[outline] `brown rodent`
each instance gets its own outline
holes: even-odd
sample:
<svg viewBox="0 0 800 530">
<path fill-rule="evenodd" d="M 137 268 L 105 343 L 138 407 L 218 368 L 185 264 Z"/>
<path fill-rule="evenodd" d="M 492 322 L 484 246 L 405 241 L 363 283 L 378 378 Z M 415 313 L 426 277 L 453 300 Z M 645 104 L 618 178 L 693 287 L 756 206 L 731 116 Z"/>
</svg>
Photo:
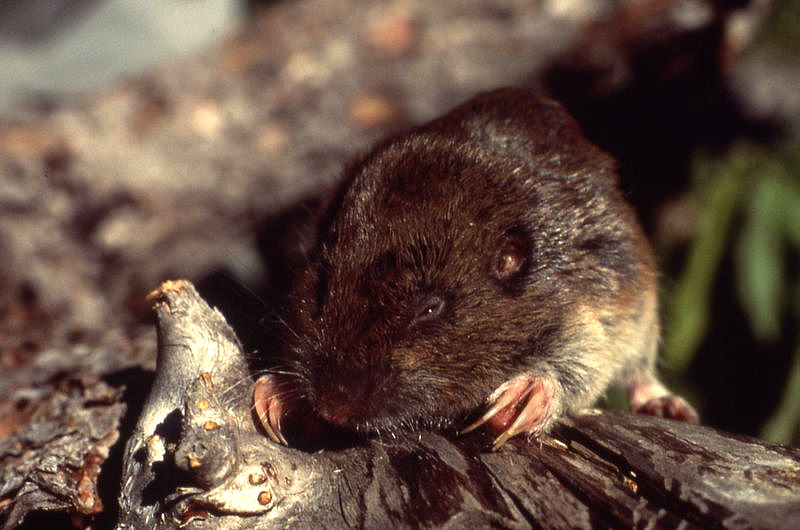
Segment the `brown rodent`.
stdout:
<svg viewBox="0 0 800 530">
<path fill-rule="evenodd" d="M 483 413 L 466 431 L 484 424 L 498 435 L 495 448 L 517 433 L 544 433 L 561 414 L 591 405 L 614 381 L 627 385 L 632 410 L 697 422 L 697 415 L 686 401 L 668 392 L 655 376 L 654 363 L 659 337 L 656 274 L 650 248 L 631 207 L 619 192 L 614 160 L 584 138 L 575 122 L 558 103 L 523 89 L 506 88 L 480 95 L 432 122 L 385 141 L 349 166 L 337 191 L 329 198 L 319 225 L 317 245 L 291 291 L 286 317 L 287 331 L 280 369 L 256 381 L 254 407 L 271 439 L 286 443 L 281 427 L 283 416 L 301 408 L 334 426 L 361 432 L 395 433 L 401 430 L 452 425 L 478 409 Z"/>
</svg>

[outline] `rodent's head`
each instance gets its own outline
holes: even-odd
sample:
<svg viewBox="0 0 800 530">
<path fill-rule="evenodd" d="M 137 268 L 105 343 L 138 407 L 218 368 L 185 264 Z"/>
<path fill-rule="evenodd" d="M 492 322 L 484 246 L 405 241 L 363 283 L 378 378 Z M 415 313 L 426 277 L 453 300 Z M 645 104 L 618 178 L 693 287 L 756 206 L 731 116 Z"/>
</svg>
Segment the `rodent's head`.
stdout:
<svg viewBox="0 0 800 530">
<path fill-rule="evenodd" d="M 383 430 L 404 425 L 443 423 L 475 408 L 536 348 L 543 348 L 558 320 L 558 301 L 549 297 L 553 289 L 532 258 L 532 231 L 537 228 L 524 213 L 533 197 L 523 196 L 517 173 L 527 170 L 508 160 L 488 156 L 470 143 L 455 145 L 436 136 L 419 135 L 385 146 L 352 169 L 352 176 L 334 198 L 322 226 L 319 245 L 290 295 L 287 339 L 289 371 L 299 374 L 294 383 L 318 416 L 334 424 L 358 430 Z"/>
</svg>

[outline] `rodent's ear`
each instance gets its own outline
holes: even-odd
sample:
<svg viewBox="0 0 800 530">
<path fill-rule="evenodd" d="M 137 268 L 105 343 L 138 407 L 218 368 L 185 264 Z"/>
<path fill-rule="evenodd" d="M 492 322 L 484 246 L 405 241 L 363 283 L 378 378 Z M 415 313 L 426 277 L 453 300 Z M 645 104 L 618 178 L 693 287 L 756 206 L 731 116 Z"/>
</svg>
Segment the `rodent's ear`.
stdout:
<svg viewBox="0 0 800 530">
<path fill-rule="evenodd" d="M 499 280 L 504 280 L 513 276 L 523 268 L 527 259 L 527 243 L 525 239 L 522 235 L 513 233 L 507 235 L 501 240 L 493 262 L 492 274 Z"/>
</svg>

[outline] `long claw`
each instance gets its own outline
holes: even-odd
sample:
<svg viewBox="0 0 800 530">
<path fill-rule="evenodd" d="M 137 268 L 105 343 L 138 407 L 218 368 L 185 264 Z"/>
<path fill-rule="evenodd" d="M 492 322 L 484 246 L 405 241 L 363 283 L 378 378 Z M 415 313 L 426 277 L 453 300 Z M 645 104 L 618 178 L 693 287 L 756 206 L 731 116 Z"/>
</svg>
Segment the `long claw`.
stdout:
<svg viewBox="0 0 800 530">
<path fill-rule="evenodd" d="M 487 402 L 493 403 L 491 407 L 477 420 L 461 431 L 460 434 L 466 434 L 478 428 L 493 418 L 502 410 L 525 398 L 531 390 L 532 386 L 527 379 L 515 378 L 503 384 L 487 398 Z"/>
<path fill-rule="evenodd" d="M 532 383 L 530 389 L 524 396 L 527 401 L 524 407 L 510 427 L 503 432 L 493 443 L 492 450 L 496 451 L 507 441 L 514 436 L 523 432 L 534 433 L 540 432 L 553 412 L 554 388 L 550 379 L 540 379 Z"/>
<path fill-rule="evenodd" d="M 548 377 L 534 376 L 525 374 L 508 381 L 502 385 L 486 399 L 492 405 L 479 419 L 461 431 L 462 434 L 468 433 L 485 424 L 490 428 L 501 432 L 500 436 L 494 441 L 492 449 L 496 450 L 512 437 L 522 432 L 535 433 L 542 432 L 554 415 L 556 399 L 556 385 L 554 380 Z"/>
<path fill-rule="evenodd" d="M 459 430 L 459 435 L 463 435 L 473 431 L 485 423 L 492 416 L 488 416 L 485 414 L 479 419 L 460 431 Z"/>
<path fill-rule="evenodd" d="M 258 418 L 263 426 L 268 437 L 274 442 L 288 446 L 288 443 L 282 433 L 280 425 L 284 410 L 284 408 L 280 401 L 276 398 L 277 392 L 277 382 L 275 376 L 268 375 L 260 378 L 256 381 L 254 389 L 254 405 Z"/>
</svg>

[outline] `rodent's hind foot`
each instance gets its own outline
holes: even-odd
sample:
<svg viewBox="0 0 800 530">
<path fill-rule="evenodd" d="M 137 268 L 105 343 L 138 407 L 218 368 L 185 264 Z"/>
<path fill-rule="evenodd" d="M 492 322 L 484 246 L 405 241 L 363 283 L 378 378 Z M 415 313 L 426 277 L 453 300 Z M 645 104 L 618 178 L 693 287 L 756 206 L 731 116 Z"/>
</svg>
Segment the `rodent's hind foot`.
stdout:
<svg viewBox="0 0 800 530">
<path fill-rule="evenodd" d="M 286 411 L 283 402 L 277 397 L 280 395 L 277 375 L 266 375 L 259 378 L 256 382 L 254 388 L 254 406 L 257 416 L 269 438 L 276 443 L 289 446 L 281 430 L 281 419 Z"/>
<path fill-rule="evenodd" d="M 488 397 L 489 409 L 476 421 L 460 432 L 463 434 L 468 433 L 485 424 L 492 431 L 501 433 L 493 443 L 492 450 L 497 450 L 510 438 L 521 433 L 538 434 L 545 431 L 556 417 L 557 384 L 552 378 L 527 374 L 523 374 L 504 383 Z"/>
<path fill-rule="evenodd" d="M 694 424 L 700 424 L 699 415 L 691 405 L 683 398 L 672 393 L 654 377 L 636 381 L 629 386 L 629 407 L 631 412 L 673 419 Z"/>
<path fill-rule="evenodd" d="M 639 407 L 630 409 L 632 412 L 677 420 L 698 425 L 700 422 L 698 413 L 694 409 L 686 400 L 679 396 L 672 394 L 671 395 L 654 398 L 648 401 Z"/>
</svg>

